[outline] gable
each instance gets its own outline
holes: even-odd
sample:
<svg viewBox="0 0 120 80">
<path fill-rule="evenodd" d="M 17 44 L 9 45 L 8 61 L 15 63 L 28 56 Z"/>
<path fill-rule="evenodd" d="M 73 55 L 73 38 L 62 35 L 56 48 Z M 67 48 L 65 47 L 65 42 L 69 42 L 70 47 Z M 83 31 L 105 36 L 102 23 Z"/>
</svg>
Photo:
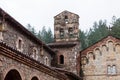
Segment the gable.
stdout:
<svg viewBox="0 0 120 80">
<path fill-rule="evenodd" d="M 72 14 L 77 16 L 78 17 L 80 16 L 76 14 L 66 10 L 62 12 L 55 16 L 53 17 L 56 18 L 57 18 L 61 16 L 62 15 Z"/>
<path fill-rule="evenodd" d="M 108 36 L 104 38 L 97 42 L 91 46 L 81 51 L 80 52 L 81 55 L 86 55 L 91 52 L 95 52 L 96 50 L 99 51 L 103 49 L 104 50 L 108 50 L 109 47 L 109 50 L 113 50 L 117 48 L 115 47 L 118 47 L 120 43 L 120 39 L 112 36 Z"/>
</svg>

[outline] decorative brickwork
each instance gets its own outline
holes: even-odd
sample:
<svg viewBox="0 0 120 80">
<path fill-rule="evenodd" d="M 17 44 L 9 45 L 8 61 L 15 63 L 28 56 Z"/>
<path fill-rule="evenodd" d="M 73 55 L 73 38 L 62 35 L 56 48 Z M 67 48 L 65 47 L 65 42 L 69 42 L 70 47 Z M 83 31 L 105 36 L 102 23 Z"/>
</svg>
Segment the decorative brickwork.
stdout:
<svg viewBox="0 0 120 80">
<path fill-rule="evenodd" d="M 119 66 L 120 68 L 120 65 L 118 64 L 120 60 L 120 39 L 112 37 L 113 36 L 109 36 L 105 38 L 95 44 L 80 52 L 81 56 L 82 57 L 81 60 L 82 64 L 83 64 L 81 68 L 82 68 L 84 75 L 85 80 L 116 80 L 120 79 L 120 74 L 119 76 L 120 71 Z M 82 59 L 82 58 L 85 58 L 87 59 Z"/>
</svg>

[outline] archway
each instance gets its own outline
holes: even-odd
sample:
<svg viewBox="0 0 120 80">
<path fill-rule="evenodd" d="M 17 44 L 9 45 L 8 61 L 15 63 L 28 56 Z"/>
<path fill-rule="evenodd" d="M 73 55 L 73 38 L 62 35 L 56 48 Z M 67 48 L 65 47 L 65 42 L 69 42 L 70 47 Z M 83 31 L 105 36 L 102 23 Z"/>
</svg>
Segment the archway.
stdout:
<svg viewBox="0 0 120 80">
<path fill-rule="evenodd" d="M 39 80 L 37 77 L 33 77 L 31 80 Z"/>
<path fill-rule="evenodd" d="M 18 71 L 14 69 L 12 70 L 10 70 L 5 77 L 5 79 L 3 80 L 22 80 L 20 75 Z"/>
</svg>

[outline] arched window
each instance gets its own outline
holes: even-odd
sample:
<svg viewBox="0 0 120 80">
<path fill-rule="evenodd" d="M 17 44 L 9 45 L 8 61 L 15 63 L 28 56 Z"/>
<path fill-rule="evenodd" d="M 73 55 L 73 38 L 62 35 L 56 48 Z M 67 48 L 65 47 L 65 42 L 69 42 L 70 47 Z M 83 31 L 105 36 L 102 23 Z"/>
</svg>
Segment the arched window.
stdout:
<svg viewBox="0 0 120 80">
<path fill-rule="evenodd" d="M 45 65 L 49 66 L 49 60 L 47 56 L 44 58 L 44 61 Z"/>
<path fill-rule="evenodd" d="M 111 65 L 108 65 L 107 70 L 109 75 L 115 75 L 117 73 L 116 66 L 115 65 L 109 66 Z"/>
<path fill-rule="evenodd" d="M 38 58 L 38 52 L 36 47 L 33 47 L 32 55 L 32 59 L 33 57 L 36 61 Z"/>
<path fill-rule="evenodd" d="M 22 47 L 22 40 L 20 38 L 18 41 L 18 48 L 21 49 Z"/>
<path fill-rule="evenodd" d="M 109 64 L 107 67 L 107 73 L 110 74 L 111 74 L 111 66 Z"/>
<path fill-rule="evenodd" d="M 60 55 L 60 64 L 64 64 L 64 56 L 62 55 Z"/>
<path fill-rule="evenodd" d="M 114 64 L 112 67 L 112 74 L 116 74 L 117 73 L 116 68 L 116 66 Z"/>
</svg>

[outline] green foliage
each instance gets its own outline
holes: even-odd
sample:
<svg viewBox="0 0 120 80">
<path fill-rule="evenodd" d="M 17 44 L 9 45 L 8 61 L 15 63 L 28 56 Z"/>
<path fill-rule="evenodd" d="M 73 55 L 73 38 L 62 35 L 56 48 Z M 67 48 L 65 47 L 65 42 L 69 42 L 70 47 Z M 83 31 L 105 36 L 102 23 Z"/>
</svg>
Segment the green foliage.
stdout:
<svg viewBox="0 0 120 80">
<path fill-rule="evenodd" d="M 101 21 L 103 20 L 99 20 L 98 24 L 97 22 L 94 22 L 93 27 L 89 29 L 90 30 L 85 32 L 83 31 L 79 31 L 79 40 L 81 44 L 81 49 L 84 49 L 91 45 L 92 45 L 100 40 L 105 37 L 109 35 L 110 35 L 120 38 L 120 18 L 116 19 L 115 15 L 114 17 L 113 15 L 111 23 L 112 27 L 111 25 L 112 29 L 111 30 L 109 29 L 108 28 L 106 21 L 107 20 Z M 50 28 L 49 28 L 47 31 L 45 27 L 41 28 L 43 29 L 37 33 L 34 28 L 35 27 L 32 27 L 29 23 L 27 26 L 27 29 L 41 40 L 46 43 L 50 43 L 54 41 L 54 38 L 52 32 Z"/>
<path fill-rule="evenodd" d="M 120 18 L 118 18 L 113 24 L 112 28 L 111 33 L 113 36 L 120 38 Z"/>
<path fill-rule="evenodd" d="M 100 20 L 99 23 L 95 22 L 92 29 L 89 30 L 91 31 L 89 31 L 87 36 L 88 40 L 88 45 L 93 45 L 91 44 L 95 43 L 101 39 L 109 34 L 108 28 L 106 24 L 106 21 L 102 22 L 104 21 Z"/>
<path fill-rule="evenodd" d="M 87 47 L 87 37 L 85 32 L 83 31 L 79 31 L 80 36 L 79 39 L 79 40 L 81 44 L 81 49 L 83 49 Z"/>
<path fill-rule="evenodd" d="M 38 31 L 38 34 L 36 31 L 34 28 L 35 27 L 32 27 L 29 23 L 27 26 L 27 29 L 39 39 L 44 42 L 47 43 L 53 42 L 54 39 L 53 36 L 51 29 L 49 27 L 48 32 L 45 27 L 45 25 L 42 29 L 42 31 Z"/>
<path fill-rule="evenodd" d="M 109 31 L 107 25 L 106 26 L 106 21 L 104 21 L 100 20 L 98 23 L 96 22 L 95 21 L 93 27 L 89 29 L 89 31 L 85 33 L 82 31 L 81 31 L 80 35 L 81 49 L 84 49 L 89 46 L 95 43 L 104 37 L 106 37 L 109 33 Z"/>
<path fill-rule="evenodd" d="M 38 38 L 42 40 L 43 42 L 48 43 L 53 42 L 54 39 L 53 36 L 51 29 L 49 28 L 47 32 L 45 27 L 43 27 L 41 32 L 39 31 L 40 32 L 38 36 Z"/>
<path fill-rule="evenodd" d="M 114 37 L 120 38 L 120 18 L 116 19 L 115 15 L 114 17 L 113 15 L 111 25 L 112 25 L 110 29 L 106 24 L 106 21 L 99 20 L 98 24 L 97 22 L 94 22 L 93 27 L 89 29 L 89 31 L 85 33 L 86 32 L 81 31 L 80 34 L 81 49 L 84 49 L 91 45 L 92 45 L 100 40 L 105 37 L 109 35 L 116 36 Z"/>
<path fill-rule="evenodd" d="M 29 24 L 28 23 L 27 28 L 30 32 L 36 36 L 37 33 L 36 32 L 34 28 L 35 27 L 33 27 Z"/>
</svg>

